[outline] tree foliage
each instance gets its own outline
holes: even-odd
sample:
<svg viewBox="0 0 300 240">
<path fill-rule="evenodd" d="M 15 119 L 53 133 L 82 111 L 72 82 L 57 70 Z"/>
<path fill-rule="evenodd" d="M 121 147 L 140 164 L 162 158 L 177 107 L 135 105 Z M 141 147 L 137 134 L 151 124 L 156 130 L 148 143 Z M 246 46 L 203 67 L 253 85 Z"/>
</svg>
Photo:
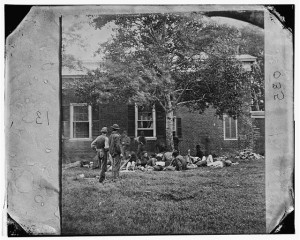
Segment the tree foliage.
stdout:
<svg viewBox="0 0 300 240">
<path fill-rule="evenodd" d="M 116 26 L 114 30 L 115 34 L 112 40 L 103 44 L 99 50 L 105 57 L 100 67 L 100 71 L 90 74 L 88 78 L 99 79 L 99 91 L 106 86 L 110 86 L 111 94 L 105 94 L 105 97 L 112 96 L 121 100 L 126 99 L 130 102 L 146 103 L 157 101 L 168 111 L 175 110 L 178 105 L 186 105 L 192 109 L 202 111 L 211 104 L 216 108 L 219 115 L 226 111 L 238 113 L 240 102 L 241 88 L 232 86 L 242 86 L 245 82 L 245 75 L 241 70 L 239 64 L 233 57 L 239 44 L 238 39 L 239 33 L 237 29 L 222 25 L 211 23 L 206 19 L 197 15 L 183 14 L 150 14 L 146 15 L 124 15 L 102 16 L 94 19 L 95 27 L 102 28 L 107 22 L 114 21 Z"/>
<path fill-rule="evenodd" d="M 234 118 L 244 112 L 245 96 L 249 95 L 251 86 L 249 72 L 243 71 L 241 64 L 234 57 L 241 42 L 241 33 L 235 28 L 210 22 L 208 19 L 196 14 L 168 14 L 122 15 L 100 16 L 94 19 L 93 23 L 96 28 L 101 28 L 111 21 L 115 23 L 114 34 L 111 39 L 100 46 L 98 53 L 103 54 L 104 58 L 97 70 L 89 73 L 85 79 L 76 82 L 77 93 L 87 102 L 104 102 L 108 100 L 134 102 L 140 104 L 148 104 L 159 103 L 166 112 L 167 126 L 167 140 L 169 148 L 173 148 L 172 137 L 172 124 L 171 119 L 178 106 L 186 106 L 192 110 L 202 112 L 210 106 L 216 108 L 216 114 L 221 118 L 225 112 Z"/>
</svg>

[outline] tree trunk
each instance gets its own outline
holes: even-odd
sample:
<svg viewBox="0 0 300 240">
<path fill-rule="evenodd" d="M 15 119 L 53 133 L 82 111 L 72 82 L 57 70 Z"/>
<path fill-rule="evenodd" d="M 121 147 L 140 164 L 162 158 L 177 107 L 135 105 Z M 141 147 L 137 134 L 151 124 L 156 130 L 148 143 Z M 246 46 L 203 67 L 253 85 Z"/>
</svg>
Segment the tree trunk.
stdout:
<svg viewBox="0 0 300 240">
<path fill-rule="evenodd" d="M 166 109 L 166 145 L 168 151 L 172 151 L 174 150 L 173 133 L 173 122 L 174 112 L 172 107 L 172 103 L 169 95 L 166 96 L 167 100 L 167 105 L 168 105 Z"/>
</svg>

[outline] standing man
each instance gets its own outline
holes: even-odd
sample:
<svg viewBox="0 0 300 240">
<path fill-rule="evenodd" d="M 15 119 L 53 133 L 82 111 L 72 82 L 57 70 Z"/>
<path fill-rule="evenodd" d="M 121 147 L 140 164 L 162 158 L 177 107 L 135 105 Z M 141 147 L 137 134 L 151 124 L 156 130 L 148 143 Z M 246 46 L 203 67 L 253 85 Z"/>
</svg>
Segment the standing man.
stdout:
<svg viewBox="0 0 300 240">
<path fill-rule="evenodd" d="M 126 160 L 129 156 L 130 141 L 131 142 L 130 137 L 128 137 L 127 132 L 128 131 L 124 130 L 121 138 L 122 150 L 123 150 L 122 155 L 123 153 L 123 159 Z"/>
<path fill-rule="evenodd" d="M 101 129 L 101 135 L 96 138 L 91 144 L 91 147 L 96 149 L 98 158 L 99 164 L 101 167 L 100 177 L 99 182 L 102 183 L 105 179 L 105 173 L 107 170 L 107 156 L 109 149 L 109 140 L 107 136 L 106 135 L 108 131 L 106 126 Z"/>
<path fill-rule="evenodd" d="M 113 124 L 112 129 L 113 130 L 109 138 L 109 150 L 113 160 L 112 165 L 113 180 L 114 179 L 119 178 L 119 174 L 121 159 L 120 154 L 121 156 L 121 148 L 122 150 L 120 135 L 118 132 L 119 128 L 120 129 L 118 125 L 117 124 Z"/>
</svg>

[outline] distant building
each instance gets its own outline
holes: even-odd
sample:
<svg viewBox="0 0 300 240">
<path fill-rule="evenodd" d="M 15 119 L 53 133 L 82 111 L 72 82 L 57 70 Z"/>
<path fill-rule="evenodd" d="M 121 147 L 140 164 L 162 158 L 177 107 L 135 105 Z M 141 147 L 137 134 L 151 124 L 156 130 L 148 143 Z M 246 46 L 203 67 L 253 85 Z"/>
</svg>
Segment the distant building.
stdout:
<svg viewBox="0 0 300 240">
<path fill-rule="evenodd" d="M 134 139 L 139 136 L 141 131 L 144 131 L 147 141 L 146 149 L 150 152 L 158 152 L 160 146 L 165 144 L 166 127 L 164 110 L 158 104 L 152 107 L 140 107 L 123 103 L 110 102 L 109 104 L 101 104 L 93 108 L 85 103 L 78 102 L 73 89 L 69 88 L 63 88 L 62 107 L 63 115 L 62 119 L 63 147 L 63 162 L 73 162 L 79 160 L 85 160 L 92 159 L 95 155 L 90 146 L 91 141 L 99 134 L 100 129 L 104 126 L 109 128 L 116 122 L 121 128 L 120 132 L 127 130 L 131 140 L 131 149 L 136 151 L 137 147 Z M 235 120 L 225 115 L 222 120 L 215 116 L 215 109 L 209 108 L 202 114 L 191 112 L 185 107 L 179 107 L 175 113 L 173 134 L 179 138 L 179 150 L 185 155 L 190 148 L 191 154 L 195 154 L 196 145 L 200 144 L 202 150 L 217 154 L 224 152 L 239 150 L 246 148 L 252 148 L 256 153 L 264 154 L 264 112 L 253 112 L 249 110 L 249 117 L 239 118 Z M 87 69 L 91 70 L 97 68 L 96 64 L 92 62 L 85 62 L 86 70 L 75 70 L 63 69 L 62 81 L 71 83 L 74 79 L 79 78 L 87 74 Z M 251 70 L 251 65 L 256 61 L 255 57 L 248 55 L 240 55 L 236 58 L 243 62 L 244 70 Z"/>
</svg>

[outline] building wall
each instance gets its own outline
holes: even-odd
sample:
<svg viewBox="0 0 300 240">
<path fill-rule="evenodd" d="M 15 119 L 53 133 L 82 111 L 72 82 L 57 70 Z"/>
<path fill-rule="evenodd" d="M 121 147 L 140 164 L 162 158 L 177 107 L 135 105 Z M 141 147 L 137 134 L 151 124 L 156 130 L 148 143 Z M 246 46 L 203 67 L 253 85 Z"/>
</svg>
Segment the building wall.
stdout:
<svg viewBox="0 0 300 240">
<path fill-rule="evenodd" d="M 109 131 L 108 136 L 111 134 L 111 126 L 116 123 L 120 128 L 119 132 L 121 135 L 124 130 L 128 130 L 128 135 L 131 139 L 130 151 L 137 151 L 138 146 L 134 134 L 135 115 L 134 114 L 134 106 L 121 103 L 114 103 L 112 102 L 108 104 L 102 104 L 92 107 L 92 135 L 94 140 L 99 135 L 102 127 L 107 127 Z M 63 97 L 63 107 L 65 107 L 65 116 L 62 123 L 63 131 L 62 153 L 63 163 L 66 163 L 84 160 L 92 161 L 96 154 L 94 150 L 92 150 L 90 145 L 93 140 L 70 139 L 70 124 L 68 110 L 70 103 L 76 103 L 77 101 L 73 91 L 65 90 Z M 157 141 L 164 142 L 164 138 L 163 138 L 165 126 L 161 126 L 165 121 L 161 114 L 157 114 L 157 140 L 148 140 L 145 149 L 150 153 L 156 152 Z M 158 108 L 157 113 L 161 112 Z"/>
<path fill-rule="evenodd" d="M 107 127 L 109 131 L 110 134 L 111 130 L 111 126 L 114 124 L 118 124 L 120 128 L 119 132 L 122 133 L 123 131 L 128 129 L 128 107 L 126 104 L 118 103 L 111 103 L 109 104 L 103 104 L 99 105 L 99 129 L 101 130 L 102 127 Z"/>
<path fill-rule="evenodd" d="M 254 152 L 264 155 L 265 153 L 265 118 L 254 118 L 252 119 L 253 125 L 253 142 L 254 142 L 253 146 Z"/>
<path fill-rule="evenodd" d="M 101 134 L 100 131 L 102 127 L 107 127 L 109 132 L 108 133 L 108 137 L 112 132 L 111 126 L 116 123 L 120 126 L 119 134 L 128 129 L 128 121 L 127 117 L 128 113 L 128 108 L 127 104 L 113 103 L 108 104 L 104 104 L 92 107 L 92 140 L 70 139 L 69 131 L 70 121 L 63 121 L 65 135 L 62 147 L 63 157 L 63 162 L 65 163 L 84 160 L 88 160 L 91 161 L 95 156 L 95 151 L 91 147 L 91 141 Z M 76 100 L 72 94 L 68 95 L 67 93 L 63 103 L 67 109 L 68 104 L 76 102 Z"/>
<path fill-rule="evenodd" d="M 202 114 L 195 112 L 191 112 L 185 107 L 180 107 L 175 114 L 177 118 L 181 119 L 181 136 L 179 146 L 181 154 L 186 155 L 190 148 L 192 156 L 196 154 L 195 146 L 199 143 L 203 152 L 207 151 L 219 155 L 225 152 L 229 152 L 241 150 L 247 148 L 254 148 L 256 152 L 260 153 L 264 152 L 264 124 L 264 120 L 250 118 L 250 114 L 239 118 L 238 121 L 238 140 L 224 140 L 224 136 L 223 121 L 216 116 L 214 108 L 209 108 Z M 109 129 L 108 136 L 111 131 L 110 127 L 116 122 L 120 127 L 120 134 L 126 129 L 131 139 L 130 151 L 137 151 L 137 143 L 134 134 L 134 126 L 135 122 L 134 109 L 134 105 L 127 105 L 123 103 L 111 103 L 104 105 L 94 106 L 92 110 L 92 117 L 93 121 L 92 126 L 92 134 L 94 140 L 100 133 L 100 129 L 105 126 Z M 90 146 L 92 140 L 69 140 L 70 121 L 63 121 L 64 131 L 64 139 L 62 144 L 63 160 L 64 163 L 85 160 L 91 160 L 95 157 L 95 153 Z M 157 117 L 156 121 L 157 129 L 157 140 L 148 140 L 146 150 L 150 153 L 157 152 L 157 145 L 160 143 L 165 144 L 165 117 L 162 110 L 157 105 Z M 65 91 L 63 97 L 63 105 L 67 110 L 70 103 L 76 103 L 76 97 L 71 90 Z M 66 115 L 64 120 L 68 120 L 68 111 L 66 111 Z"/>
<path fill-rule="evenodd" d="M 79 103 L 78 99 L 77 99 L 73 90 L 69 89 L 63 89 L 62 102 L 63 119 L 62 124 L 63 141 L 62 142 L 62 162 L 67 163 L 84 160 L 91 161 L 96 156 L 96 152 L 91 149 L 91 141 L 85 140 L 79 140 L 75 139 L 70 141 L 70 118 L 69 109 L 70 103 Z M 92 132 L 93 138 L 99 132 L 97 121 L 94 121 L 94 115 L 93 118 Z"/>
<path fill-rule="evenodd" d="M 91 141 L 75 140 L 64 139 L 62 145 L 62 161 L 63 163 L 67 163 L 85 160 L 88 161 L 92 161 L 95 156 L 96 156 L 96 152 L 95 151 L 91 149 Z"/>
<path fill-rule="evenodd" d="M 203 152 L 207 151 L 211 153 L 215 153 L 218 155 L 224 152 L 230 152 L 239 150 L 247 148 L 252 148 L 253 143 L 252 130 L 252 122 L 250 116 L 245 116 L 238 119 L 238 140 L 224 140 L 224 136 L 223 121 L 218 118 L 215 114 L 215 110 L 211 108 L 206 109 L 204 113 L 200 114 L 197 112 L 191 112 L 185 107 L 180 107 L 176 113 L 176 117 L 180 117 L 182 122 L 182 137 L 180 140 L 179 149 L 182 155 L 187 154 L 189 148 L 191 151 L 191 155 L 196 155 L 196 145 L 199 144 Z"/>
</svg>

